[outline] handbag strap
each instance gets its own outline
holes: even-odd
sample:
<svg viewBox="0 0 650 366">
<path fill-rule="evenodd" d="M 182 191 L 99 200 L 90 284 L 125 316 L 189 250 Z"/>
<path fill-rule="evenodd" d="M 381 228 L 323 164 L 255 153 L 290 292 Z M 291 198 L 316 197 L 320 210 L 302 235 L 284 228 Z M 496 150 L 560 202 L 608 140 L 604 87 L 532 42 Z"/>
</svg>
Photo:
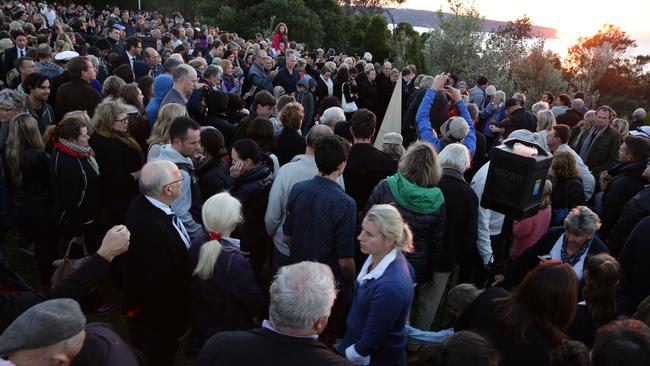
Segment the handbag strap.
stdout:
<svg viewBox="0 0 650 366">
<path fill-rule="evenodd" d="M 72 241 L 71 239 L 66 250 L 66 252 L 64 258 L 69 258 L 70 254 L 71 247 L 73 243 L 73 239 Z M 88 256 L 88 252 L 86 247 L 85 244 L 85 238 L 83 243 L 81 245 L 83 252 L 83 256 L 86 257 Z"/>
</svg>

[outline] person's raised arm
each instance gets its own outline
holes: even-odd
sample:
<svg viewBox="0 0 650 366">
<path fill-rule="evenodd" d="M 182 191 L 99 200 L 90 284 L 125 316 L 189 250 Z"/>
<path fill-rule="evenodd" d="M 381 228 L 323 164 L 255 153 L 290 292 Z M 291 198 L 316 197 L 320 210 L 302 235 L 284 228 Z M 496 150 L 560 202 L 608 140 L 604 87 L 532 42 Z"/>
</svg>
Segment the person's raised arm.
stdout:
<svg viewBox="0 0 650 366">
<path fill-rule="evenodd" d="M 439 140 L 433 131 L 429 117 L 432 104 L 436 94 L 444 89 L 444 85 L 448 78 L 448 76 L 443 74 L 435 76 L 431 89 L 427 91 L 420 105 L 416 114 L 416 122 L 420 139 L 433 145 L 438 151 L 440 147 Z"/>
<path fill-rule="evenodd" d="M 463 139 L 462 143 L 467 147 L 469 151 L 471 156 L 473 156 L 475 152 L 476 148 L 476 137 L 474 125 L 473 121 L 462 98 L 461 94 L 459 90 L 450 86 L 444 87 L 449 91 L 454 102 L 457 105 L 461 115 L 465 120 L 468 125 L 469 129 L 467 136 Z"/>
</svg>

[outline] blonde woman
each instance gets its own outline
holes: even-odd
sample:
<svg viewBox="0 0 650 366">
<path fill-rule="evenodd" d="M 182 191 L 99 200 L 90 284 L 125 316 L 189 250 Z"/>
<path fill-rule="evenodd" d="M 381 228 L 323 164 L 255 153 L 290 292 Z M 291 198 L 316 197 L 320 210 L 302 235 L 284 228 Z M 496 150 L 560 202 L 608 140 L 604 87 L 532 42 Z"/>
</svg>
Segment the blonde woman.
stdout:
<svg viewBox="0 0 650 366">
<path fill-rule="evenodd" d="M 250 329 L 254 327 L 253 319 L 263 307 L 263 297 L 251 265 L 239 249 L 239 241 L 229 237 L 239 223 L 243 220 L 241 203 L 227 192 L 223 192 L 210 197 L 204 204 L 202 210 L 203 223 L 209 232 L 209 240 L 198 242 L 194 241 L 189 250 L 189 259 L 193 270 L 192 285 L 191 332 L 189 338 L 189 346 L 191 350 L 198 351 L 206 340 L 217 332 Z"/>
<path fill-rule="evenodd" d="M 104 98 L 103 101 L 116 101 L 120 98 L 122 90 L 126 85 L 126 82 L 121 78 L 115 75 L 111 75 L 105 79 L 102 85 L 102 94 Z"/>
<path fill-rule="evenodd" d="M 129 118 L 127 114 L 128 109 L 126 105 L 115 101 L 109 101 L 98 104 L 92 122 L 96 133 L 90 138 L 90 145 L 95 153 L 97 162 L 101 168 L 99 179 L 103 203 L 101 207 L 106 210 L 107 218 L 110 226 L 124 223 L 125 215 L 130 203 L 139 193 L 137 182 L 140 170 L 144 162 L 144 155 L 138 143 L 128 132 Z"/>
<path fill-rule="evenodd" d="M 387 204 L 379 204 L 371 207 L 364 218 L 358 238 L 361 251 L 368 256 L 357 277 L 354 298 L 347 320 L 347 329 L 343 340 L 337 350 L 349 360 L 358 365 L 406 365 L 406 343 L 407 339 L 405 327 L 414 294 L 413 285 L 408 263 L 403 253 L 413 250 L 413 237 L 411 231 L 396 208 Z"/>
<path fill-rule="evenodd" d="M 620 118 L 615 118 L 612 123 L 612 127 L 618 132 L 621 137 L 621 138 L 625 138 L 628 135 L 629 131 L 629 123 L 627 120 Z"/>
<path fill-rule="evenodd" d="M 555 117 L 553 113 L 549 110 L 541 110 L 536 113 L 537 119 L 537 125 L 536 129 L 538 137 L 535 141 L 547 151 L 549 150 L 547 143 L 547 138 L 549 133 L 552 128 L 556 123 Z"/>
<path fill-rule="evenodd" d="M 172 121 L 178 117 L 188 117 L 188 115 L 186 107 L 180 104 L 174 103 L 170 103 L 161 108 L 156 121 L 152 129 L 150 136 L 147 141 L 149 145 L 147 156 L 147 161 L 149 162 L 155 160 L 159 157 L 162 146 L 169 143 L 169 129 Z"/>
<path fill-rule="evenodd" d="M 18 228 L 20 235 L 20 249 L 28 253 L 35 254 L 40 275 L 41 285 L 49 285 L 51 262 L 55 259 L 48 241 L 48 236 L 52 229 L 48 226 L 50 211 L 49 189 L 50 183 L 49 177 L 50 159 L 44 148 L 44 143 L 39 130 L 37 121 L 28 113 L 21 113 L 12 118 L 9 124 L 9 132 L 5 152 L 2 157 L 5 174 L 6 184 L 16 206 Z"/>
</svg>

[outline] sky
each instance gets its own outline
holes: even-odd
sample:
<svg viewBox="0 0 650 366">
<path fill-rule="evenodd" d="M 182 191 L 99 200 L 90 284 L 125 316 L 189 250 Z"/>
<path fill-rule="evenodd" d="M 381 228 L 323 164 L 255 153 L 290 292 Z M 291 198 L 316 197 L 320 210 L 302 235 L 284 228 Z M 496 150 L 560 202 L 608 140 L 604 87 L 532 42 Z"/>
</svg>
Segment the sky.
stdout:
<svg viewBox="0 0 650 366">
<path fill-rule="evenodd" d="M 648 16 L 650 12 L 650 0 L 546 0 L 541 2 L 529 0 L 475 0 L 474 5 L 481 15 L 488 19 L 504 21 L 513 20 L 525 14 L 530 17 L 533 25 L 550 27 L 556 29 L 558 39 L 547 40 L 547 47 L 564 57 L 568 48 L 576 43 L 578 37 L 594 35 L 604 23 L 610 23 L 618 26 L 637 42 L 637 48 L 633 51 L 633 55 L 642 54 L 650 54 L 650 27 L 648 23 Z M 435 11 L 439 10 L 442 5 L 443 12 L 448 9 L 446 0 L 407 0 L 402 7 Z"/>
</svg>

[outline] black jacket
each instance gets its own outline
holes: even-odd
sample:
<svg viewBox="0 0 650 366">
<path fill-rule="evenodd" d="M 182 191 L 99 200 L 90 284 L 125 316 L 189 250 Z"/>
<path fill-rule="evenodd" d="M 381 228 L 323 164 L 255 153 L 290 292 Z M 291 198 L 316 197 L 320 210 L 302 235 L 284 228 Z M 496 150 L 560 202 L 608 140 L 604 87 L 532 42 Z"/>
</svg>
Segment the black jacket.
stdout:
<svg viewBox="0 0 650 366">
<path fill-rule="evenodd" d="M 273 81 L 273 86 L 282 86 L 284 89 L 287 95 L 289 95 L 295 92 L 297 87 L 297 84 L 300 79 L 300 75 L 296 67 L 293 71 L 291 74 L 286 67 L 282 67 L 278 72 Z"/>
<path fill-rule="evenodd" d="M 83 235 L 83 224 L 97 219 L 99 204 L 99 177 L 86 158 L 77 158 L 53 148 L 50 166 L 50 179 L 52 186 L 52 193 L 54 218 L 59 225 L 74 235 Z"/>
<path fill-rule="evenodd" d="M 626 203 L 619 216 L 608 237 L 608 246 L 614 253 L 620 253 L 621 250 L 628 237 L 636 225 L 645 217 L 650 215 L 650 185 L 647 186 Z"/>
<path fill-rule="evenodd" d="M 276 154 L 278 158 L 280 166 L 290 162 L 296 155 L 304 154 L 306 147 L 305 137 L 300 135 L 297 130 L 290 130 L 285 128 L 277 137 L 277 141 Z"/>
<path fill-rule="evenodd" d="M 449 107 L 444 93 L 436 93 L 436 94 L 429 112 L 429 118 L 432 128 L 434 128 L 439 136 L 441 135 L 440 130 L 441 125 L 448 120 L 448 116 Z M 406 114 L 403 118 L 404 123 L 402 129 L 404 134 L 404 125 L 407 125 L 417 131 L 417 125 L 415 118 L 420 105 L 428 89 L 422 88 L 418 90 L 414 90 L 409 97 L 409 105 Z"/>
<path fill-rule="evenodd" d="M 264 219 L 269 195 L 273 180 L 272 175 L 272 169 L 267 161 L 264 160 L 259 163 L 251 170 L 243 174 L 234 180 L 230 193 L 242 203 L 244 221 L 233 236 L 241 240 L 240 247 L 245 251 L 249 251 L 254 247 L 258 247 L 267 243 L 269 239 L 265 227 Z"/>
<path fill-rule="evenodd" d="M 137 357 L 140 353 L 134 349 L 120 337 L 110 325 L 105 323 L 92 323 L 85 326 L 85 330 L 86 336 L 81 349 L 75 358 L 73 364 L 76 366 L 139 366 L 142 360 Z"/>
<path fill-rule="evenodd" d="M 126 215 L 126 225 L 130 232 L 130 247 L 125 259 L 123 313 L 133 321 L 137 321 L 143 327 L 153 332 L 179 337 L 187 331 L 189 322 L 190 300 L 190 271 L 188 267 L 187 249 L 180 235 L 172 223 L 172 219 L 160 209 L 156 207 L 142 194 L 133 200 Z"/>
<path fill-rule="evenodd" d="M 300 338 L 283 335 L 264 328 L 254 330 L 226 332 L 218 333 L 207 341 L 196 361 L 196 366 L 273 366 L 277 365 L 290 366 L 302 366 L 306 365 L 315 366 L 352 366 L 353 364 L 330 350 L 323 343 L 311 338 Z"/>
<path fill-rule="evenodd" d="M 357 106 L 360 108 L 364 108 L 368 109 L 377 115 L 378 109 L 378 99 L 377 86 L 375 81 L 370 81 L 365 77 L 361 80 L 359 80 L 358 87 L 358 97 Z"/>
<path fill-rule="evenodd" d="M 402 217 L 408 224 L 412 231 L 414 252 L 404 254 L 414 269 L 417 284 L 422 284 L 431 281 L 434 272 L 450 272 L 453 268 L 453 255 L 450 243 L 445 241 L 446 213 L 445 204 L 441 205 L 437 210 L 430 214 L 417 214 L 399 205 L 389 186 L 388 182 L 385 178 L 374 189 L 366 204 L 364 212 L 367 212 L 374 204 L 392 204 L 399 210 Z"/>
<path fill-rule="evenodd" d="M 647 184 L 646 180 L 642 175 L 647 165 L 645 160 L 628 163 L 619 163 L 613 166 L 608 172 L 612 179 L 605 190 L 602 199 L 602 224 L 600 232 L 604 237 L 608 237 L 611 230 L 619 218 L 622 212 L 623 206 Z"/>
<path fill-rule="evenodd" d="M 235 125 L 229 122 L 227 115 L 223 114 L 207 114 L 203 119 L 202 124 L 206 126 L 211 126 L 216 128 L 224 136 L 225 146 L 232 146 L 233 138 L 235 134 Z"/>
<path fill-rule="evenodd" d="M 375 187 L 382 179 L 394 174 L 397 170 L 397 162 L 384 152 L 377 149 L 371 144 L 361 143 L 359 144 L 353 144 L 349 153 L 346 166 L 343 175 L 346 193 L 355 200 L 358 210 L 362 210 L 366 205 L 367 200 Z"/>
<path fill-rule="evenodd" d="M 46 207 L 50 205 L 50 176 L 49 172 L 50 162 L 50 156 L 44 151 L 31 148 L 23 149 L 21 158 L 20 169 L 22 173 L 22 182 L 19 187 L 14 183 L 6 157 L 6 152 L 4 148 L 1 152 L 2 158 L 2 166 L 4 170 L 4 178 L 6 182 L 8 190 L 15 203 L 19 205 L 31 204 L 42 205 Z"/>
<path fill-rule="evenodd" d="M 572 177 L 568 178 L 558 178 L 556 183 L 553 187 L 551 198 L 553 210 L 568 208 L 569 210 L 579 205 L 584 205 L 585 201 L 584 192 L 581 180 L 576 177 Z"/>
<path fill-rule="evenodd" d="M 650 217 L 646 217 L 639 222 L 634 229 L 626 242 L 618 259 L 622 269 L 621 276 L 621 283 L 619 288 L 618 305 L 621 312 L 626 315 L 632 315 L 636 311 L 639 304 L 648 296 L 650 296 L 650 266 L 647 265 L 650 263 L 650 242 L 648 239 L 650 236 Z"/>
<path fill-rule="evenodd" d="M 193 347 L 200 348 L 206 340 L 218 332 L 236 330 L 245 330 L 254 328 L 253 317 L 259 314 L 263 306 L 263 297 L 250 264 L 246 259 L 243 253 L 231 244 L 226 239 L 222 239 L 222 248 L 215 264 L 212 277 L 207 280 L 203 280 L 197 275 L 192 275 L 192 297 L 191 320 L 192 331 L 190 337 L 190 342 Z M 189 262 L 190 270 L 194 270 L 198 264 L 200 251 L 206 240 L 196 241 L 192 243 L 189 253 Z"/>
<path fill-rule="evenodd" d="M 460 173 L 452 169 L 443 169 L 443 175 L 439 181 L 438 186 L 442 191 L 445 198 L 446 216 L 445 246 L 451 248 L 455 260 L 461 266 L 459 276 L 467 274 L 466 273 L 469 258 L 478 258 L 479 254 L 476 247 L 478 220 L 478 206 L 479 202 L 476 194 L 469 184 L 465 181 Z"/>
<path fill-rule="evenodd" d="M 222 158 L 211 158 L 197 173 L 199 180 L 199 185 L 202 197 L 204 201 L 216 194 L 228 188 L 230 182 L 229 177 L 229 170 Z"/>
<path fill-rule="evenodd" d="M 91 137 L 89 143 L 96 155 L 97 162 L 100 168 L 99 184 L 102 193 L 101 198 L 101 205 L 107 212 L 109 216 L 111 225 L 120 224 L 124 223 L 124 217 L 131 202 L 139 193 L 137 182 L 131 173 L 139 171 L 142 167 L 142 153 L 115 139 L 103 136 L 96 133 Z"/>
</svg>

